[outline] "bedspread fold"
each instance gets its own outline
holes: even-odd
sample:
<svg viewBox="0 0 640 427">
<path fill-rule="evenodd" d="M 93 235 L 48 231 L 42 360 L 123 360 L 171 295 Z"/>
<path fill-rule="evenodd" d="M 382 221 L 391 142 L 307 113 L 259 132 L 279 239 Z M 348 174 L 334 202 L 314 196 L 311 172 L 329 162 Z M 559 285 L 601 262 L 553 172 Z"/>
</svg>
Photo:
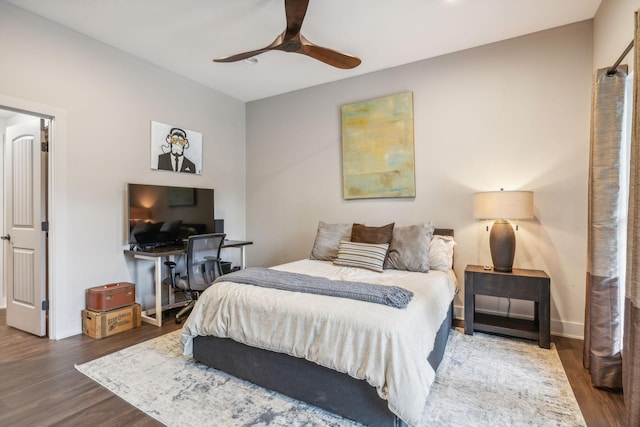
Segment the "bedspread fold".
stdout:
<svg viewBox="0 0 640 427">
<path fill-rule="evenodd" d="M 258 267 L 247 268 L 217 278 L 215 282 L 227 281 L 289 291 L 331 296 L 358 300 L 390 306 L 397 308 L 405 308 L 413 296 L 413 292 L 397 286 L 340 280 L 331 280 L 326 278 L 304 274 Z"/>
</svg>

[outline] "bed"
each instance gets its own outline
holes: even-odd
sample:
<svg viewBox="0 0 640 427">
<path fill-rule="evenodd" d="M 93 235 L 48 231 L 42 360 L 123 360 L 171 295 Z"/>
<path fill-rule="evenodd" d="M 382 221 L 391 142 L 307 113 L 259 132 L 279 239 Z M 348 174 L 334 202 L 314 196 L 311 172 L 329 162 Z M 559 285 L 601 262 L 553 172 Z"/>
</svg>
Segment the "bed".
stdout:
<svg viewBox="0 0 640 427">
<path fill-rule="evenodd" d="M 406 309 L 357 300 L 252 286 L 221 280 L 204 292 L 184 326 L 181 338 L 186 355 L 193 354 L 194 359 L 225 372 L 370 426 L 392 426 L 417 425 L 445 348 L 452 317 L 452 303 L 456 290 L 456 280 L 448 260 L 448 267 L 422 272 L 391 268 L 379 272 L 349 265 L 335 265 L 340 259 L 340 253 L 334 261 L 313 255 L 321 236 L 321 222 L 311 258 L 276 266 L 274 270 L 331 279 L 398 286 L 412 292 L 413 296 Z M 452 255 L 452 230 L 435 230 L 422 226 L 411 230 L 397 228 L 394 236 L 419 230 L 418 237 L 425 231 L 431 243 L 438 236 L 449 235 L 447 247 Z M 408 245 L 414 254 L 420 251 Z M 392 254 L 393 241 L 387 254 Z"/>
</svg>

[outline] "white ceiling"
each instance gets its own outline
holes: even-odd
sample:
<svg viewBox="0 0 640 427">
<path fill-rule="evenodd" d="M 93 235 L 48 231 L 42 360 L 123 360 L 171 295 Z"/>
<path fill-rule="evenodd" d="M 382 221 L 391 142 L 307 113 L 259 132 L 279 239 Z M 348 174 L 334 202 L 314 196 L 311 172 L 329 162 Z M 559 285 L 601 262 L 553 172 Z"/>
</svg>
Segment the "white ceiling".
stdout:
<svg viewBox="0 0 640 427">
<path fill-rule="evenodd" d="M 280 52 L 268 52 L 258 56 L 259 63 L 213 63 L 211 59 L 265 47 L 285 28 L 284 0 L 5 0 L 16 5 L 161 67 L 244 101 L 250 101 L 409 63 L 558 26 L 593 18 L 601 0 L 311 0 L 301 32 L 313 43 L 360 57 L 363 64 L 352 70 L 337 69 L 302 55 Z"/>
</svg>

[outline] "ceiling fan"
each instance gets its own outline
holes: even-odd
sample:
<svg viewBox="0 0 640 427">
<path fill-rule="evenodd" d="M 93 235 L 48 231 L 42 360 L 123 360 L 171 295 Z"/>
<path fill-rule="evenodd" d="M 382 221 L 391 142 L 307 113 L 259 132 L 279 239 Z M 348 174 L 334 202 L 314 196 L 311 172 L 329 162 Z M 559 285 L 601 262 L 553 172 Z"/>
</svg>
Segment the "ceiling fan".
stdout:
<svg viewBox="0 0 640 427">
<path fill-rule="evenodd" d="M 343 69 L 349 69 L 357 67 L 362 61 L 357 57 L 313 44 L 301 34 L 301 28 L 308 6 L 309 0 L 285 0 L 285 8 L 287 24 L 286 29 L 269 45 L 263 48 L 233 55 L 214 59 L 213 62 L 234 62 L 244 60 L 268 51 L 277 50 L 301 54 L 308 56 L 332 66 Z"/>
</svg>

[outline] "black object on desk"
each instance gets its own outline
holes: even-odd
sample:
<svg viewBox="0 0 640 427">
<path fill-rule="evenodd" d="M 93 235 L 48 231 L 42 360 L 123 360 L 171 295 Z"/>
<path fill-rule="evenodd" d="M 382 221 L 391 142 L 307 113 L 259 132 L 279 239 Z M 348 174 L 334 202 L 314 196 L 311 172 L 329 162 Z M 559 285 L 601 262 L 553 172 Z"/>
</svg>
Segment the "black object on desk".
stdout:
<svg viewBox="0 0 640 427">
<path fill-rule="evenodd" d="M 540 347 L 550 349 L 550 278 L 544 271 L 538 270 L 515 269 L 511 272 L 500 272 L 492 270 L 485 270 L 482 266 L 468 265 L 465 270 L 465 303 L 464 312 L 465 334 L 472 335 L 474 331 L 480 331 L 537 340 Z M 534 320 L 519 319 L 475 312 L 475 295 L 481 295 L 534 301 Z"/>
</svg>

